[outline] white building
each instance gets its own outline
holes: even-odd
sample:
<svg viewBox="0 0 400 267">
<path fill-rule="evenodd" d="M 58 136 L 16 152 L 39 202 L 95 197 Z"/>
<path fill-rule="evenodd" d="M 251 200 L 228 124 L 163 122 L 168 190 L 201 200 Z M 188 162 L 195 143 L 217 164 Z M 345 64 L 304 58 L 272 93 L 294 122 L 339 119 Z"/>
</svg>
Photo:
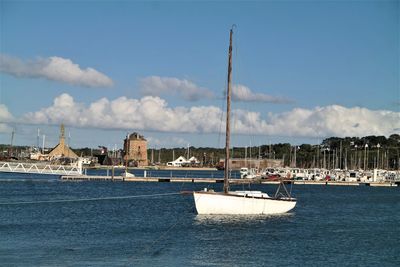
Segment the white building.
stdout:
<svg viewBox="0 0 400 267">
<path fill-rule="evenodd" d="M 192 156 L 188 161 L 188 163 L 193 165 L 194 163 L 194 165 L 199 164 L 200 164 L 200 162 L 196 157 Z"/>
<path fill-rule="evenodd" d="M 191 166 L 200 164 L 200 162 L 197 158 L 193 156 L 189 159 L 187 160 L 185 157 L 181 156 L 175 160 L 167 163 L 167 166 L 181 167 L 184 166 Z"/>
<path fill-rule="evenodd" d="M 190 162 L 185 158 L 186 157 L 181 156 L 179 157 L 175 160 L 167 163 L 167 166 L 181 167 L 183 165 L 181 164 L 186 164 Z"/>
</svg>

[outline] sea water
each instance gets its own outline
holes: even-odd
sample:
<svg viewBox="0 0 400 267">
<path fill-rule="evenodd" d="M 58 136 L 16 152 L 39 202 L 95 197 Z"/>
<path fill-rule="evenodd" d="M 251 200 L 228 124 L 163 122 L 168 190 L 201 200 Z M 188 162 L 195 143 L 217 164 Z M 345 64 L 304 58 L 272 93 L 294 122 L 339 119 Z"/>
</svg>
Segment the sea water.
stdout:
<svg viewBox="0 0 400 267">
<path fill-rule="evenodd" d="M 12 174 L 1 173 L 0 181 L 0 266 L 323 266 L 400 266 L 400 188 L 377 188 L 362 186 L 338 186 L 294 185 L 291 191 L 298 200 L 296 208 L 288 214 L 273 216 L 196 216 L 192 195 L 170 195 L 148 196 L 169 193 L 178 193 L 183 190 L 199 190 L 205 187 L 221 190 L 222 184 L 103 182 L 62 182 L 55 176 Z M 251 189 L 264 191 L 273 194 L 276 187 L 271 185 L 253 185 Z M 104 199 L 105 197 L 140 196 L 136 198 L 118 199 Z M 71 202 L 56 202 L 60 200 L 78 200 Z M 243 185 L 236 188 L 243 189 Z"/>
</svg>

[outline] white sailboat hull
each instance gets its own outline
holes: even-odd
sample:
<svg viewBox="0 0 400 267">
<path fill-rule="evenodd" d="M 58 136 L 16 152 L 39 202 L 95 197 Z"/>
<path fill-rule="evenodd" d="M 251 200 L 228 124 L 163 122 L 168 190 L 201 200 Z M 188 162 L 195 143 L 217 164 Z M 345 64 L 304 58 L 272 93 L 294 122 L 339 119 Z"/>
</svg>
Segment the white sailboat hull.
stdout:
<svg viewBox="0 0 400 267">
<path fill-rule="evenodd" d="M 292 198 L 291 199 L 287 198 L 278 199 L 267 197 L 255 197 L 228 193 L 228 194 L 212 192 L 193 192 L 196 209 L 198 214 L 210 215 L 213 214 L 223 215 L 227 214 L 234 215 L 247 215 L 276 214 L 285 213 L 293 209 L 296 204 L 296 200 Z"/>
</svg>

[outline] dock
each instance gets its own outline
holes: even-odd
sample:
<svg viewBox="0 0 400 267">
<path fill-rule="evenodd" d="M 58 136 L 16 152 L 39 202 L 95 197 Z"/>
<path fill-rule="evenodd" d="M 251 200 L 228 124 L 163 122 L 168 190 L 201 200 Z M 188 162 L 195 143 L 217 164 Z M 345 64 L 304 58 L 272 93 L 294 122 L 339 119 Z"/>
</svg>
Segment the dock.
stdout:
<svg viewBox="0 0 400 267">
<path fill-rule="evenodd" d="M 181 182 L 190 183 L 223 183 L 224 179 L 222 178 L 181 178 L 175 177 L 177 178 L 171 177 L 134 177 L 112 176 L 97 176 L 89 175 L 91 176 L 85 175 L 76 175 L 74 176 L 61 176 L 61 180 L 66 181 L 113 181 L 136 182 L 176 182 L 183 183 Z"/>
<path fill-rule="evenodd" d="M 113 176 L 75 175 L 61 176 L 61 180 L 66 181 L 109 181 L 132 182 L 164 182 L 187 183 L 223 183 L 225 179 L 221 178 L 204 178 L 160 177 L 133 177 Z M 284 182 L 289 184 L 291 183 L 297 185 L 315 185 L 338 186 L 360 186 L 383 187 L 399 187 L 400 182 L 358 182 L 336 181 L 319 181 L 297 180 L 285 180 Z M 279 184 L 281 181 L 274 181 L 259 179 L 230 179 L 229 182 L 231 184 Z"/>
</svg>

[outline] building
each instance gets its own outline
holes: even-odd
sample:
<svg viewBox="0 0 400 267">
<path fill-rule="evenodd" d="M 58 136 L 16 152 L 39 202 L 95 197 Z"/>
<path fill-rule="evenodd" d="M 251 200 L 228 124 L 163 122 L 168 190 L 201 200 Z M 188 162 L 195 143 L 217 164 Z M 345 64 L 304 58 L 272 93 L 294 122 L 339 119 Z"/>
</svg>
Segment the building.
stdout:
<svg viewBox="0 0 400 267">
<path fill-rule="evenodd" d="M 197 158 L 193 156 L 188 160 L 185 157 L 181 156 L 176 159 L 176 160 L 168 162 L 167 165 L 167 166 L 182 167 L 187 167 L 196 166 L 200 164 L 200 162 Z"/>
<path fill-rule="evenodd" d="M 74 158 L 74 159 L 78 158 L 78 155 L 77 155 L 69 148 L 67 144 L 65 144 L 65 131 L 64 124 L 61 124 L 60 131 L 60 137 L 59 144 L 54 147 L 49 153 L 48 156 L 50 159 L 61 158 Z"/>
<path fill-rule="evenodd" d="M 200 163 L 200 161 L 195 157 L 193 156 L 188 160 L 189 164 L 194 165 L 199 165 Z"/>
<path fill-rule="evenodd" d="M 184 164 L 189 163 L 185 157 L 181 156 L 179 157 L 175 160 L 167 163 L 167 166 L 181 167 Z"/>
<path fill-rule="evenodd" d="M 148 164 L 147 153 L 147 140 L 142 136 L 135 132 L 131 134 L 125 139 L 124 140 L 124 162 L 129 164 L 127 165 L 132 166 L 140 167 L 149 165 Z"/>
<path fill-rule="evenodd" d="M 284 167 L 283 160 L 281 159 L 250 159 L 236 158 L 232 158 L 234 159 L 230 159 L 230 169 L 235 170 L 239 170 L 242 168 L 254 168 L 259 169 Z M 217 166 L 218 169 L 223 169 L 225 165 L 225 159 L 220 159 L 220 161 Z"/>
</svg>

